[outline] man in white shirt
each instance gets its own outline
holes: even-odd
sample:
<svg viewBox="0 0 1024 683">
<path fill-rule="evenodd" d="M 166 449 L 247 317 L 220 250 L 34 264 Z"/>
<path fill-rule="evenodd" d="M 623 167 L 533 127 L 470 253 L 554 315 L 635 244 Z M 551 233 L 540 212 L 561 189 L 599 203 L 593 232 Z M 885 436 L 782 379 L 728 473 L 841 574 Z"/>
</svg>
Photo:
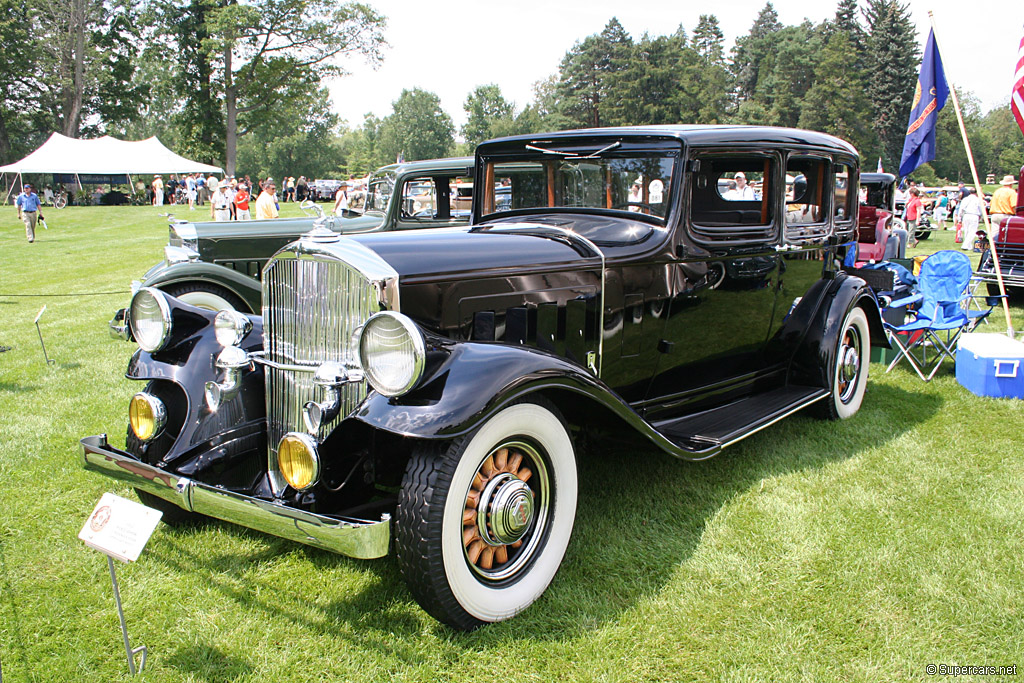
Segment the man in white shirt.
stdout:
<svg viewBox="0 0 1024 683">
<path fill-rule="evenodd" d="M 226 184 L 220 184 L 217 191 L 211 197 L 211 217 L 218 222 L 225 222 L 231 220 L 231 199 L 228 194 Z"/>
<path fill-rule="evenodd" d="M 970 187 L 965 198 L 961 203 L 959 210 L 962 223 L 963 236 L 962 250 L 970 251 L 974 249 L 975 240 L 978 227 L 984 208 L 981 200 L 976 193 L 976 188 Z"/>
</svg>

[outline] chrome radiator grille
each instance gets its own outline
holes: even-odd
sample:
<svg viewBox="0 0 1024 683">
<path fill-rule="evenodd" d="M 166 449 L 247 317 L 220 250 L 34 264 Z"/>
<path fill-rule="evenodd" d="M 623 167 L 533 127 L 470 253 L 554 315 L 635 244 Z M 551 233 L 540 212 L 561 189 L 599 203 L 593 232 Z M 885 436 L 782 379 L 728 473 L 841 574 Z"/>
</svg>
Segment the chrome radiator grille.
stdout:
<svg viewBox="0 0 1024 683">
<path fill-rule="evenodd" d="M 306 402 L 324 400 L 313 385 L 313 373 L 320 364 L 330 361 L 351 365 L 357 365 L 356 331 L 380 306 L 372 285 L 361 273 L 344 262 L 327 258 L 286 252 L 277 256 L 266 268 L 263 279 L 264 350 L 267 358 L 278 363 L 309 368 L 303 371 L 265 367 L 269 459 L 272 471 L 277 469 L 276 451 L 281 438 L 289 431 L 305 431 L 301 412 Z M 321 427 L 318 439 L 323 440 L 340 420 L 351 412 L 366 397 L 366 381 L 341 387 L 342 405 L 339 418 Z"/>
</svg>

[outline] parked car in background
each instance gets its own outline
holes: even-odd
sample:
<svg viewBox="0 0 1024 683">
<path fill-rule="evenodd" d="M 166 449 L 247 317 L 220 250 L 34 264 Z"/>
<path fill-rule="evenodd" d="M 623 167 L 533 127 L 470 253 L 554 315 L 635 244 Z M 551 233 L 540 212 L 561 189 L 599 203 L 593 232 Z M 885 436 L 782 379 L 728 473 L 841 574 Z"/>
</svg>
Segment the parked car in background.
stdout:
<svg viewBox="0 0 1024 683">
<path fill-rule="evenodd" d="M 142 385 L 130 403 L 127 445 L 119 450 L 100 435 L 82 439 L 85 466 L 127 483 L 169 523 L 204 514 L 354 557 L 380 557 L 393 548 L 409 590 L 426 611 L 454 628 L 467 629 L 513 617 L 535 601 L 554 578 L 571 538 L 576 514 L 578 468 L 589 467 L 583 442 L 600 449 L 608 433 L 637 436 L 675 458 L 700 461 L 806 407 L 827 419 L 851 418 L 864 400 L 871 343 L 886 344 L 875 296 L 863 281 L 839 269 L 856 225 L 859 156 L 850 144 L 828 135 L 803 130 L 734 126 L 651 126 L 585 130 L 498 139 L 477 147 L 471 228 L 346 235 L 321 227 L 278 251 L 263 268 L 263 316 L 203 310 L 149 286 L 135 292 L 129 318 L 138 347 L 126 376 Z M 762 191 L 725 197 L 718 181 L 741 172 Z M 615 496 L 614 480 L 601 493 Z"/>
<path fill-rule="evenodd" d="M 164 260 L 145 273 L 139 286 L 158 288 L 190 304 L 215 311 L 230 308 L 248 313 L 259 312 L 261 303 L 260 272 L 274 252 L 313 228 L 314 217 L 255 221 L 223 222 L 203 222 L 171 221 Z M 382 167 L 371 177 L 365 211 L 361 213 L 347 212 L 338 217 L 328 217 L 324 225 L 334 232 L 344 234 L 467 225 L 470 211 L 451 210 L 449 198 L 451 183 L 471 177 L 473 161 L 470 157 L 402 163 Z M 429 207 L 410 214 L 406 209 L 410 196 L 429 203 Z M 125 326 L 121 315 L 111 322 L 119 335 Z"/>
<path fill-rule="evenodd" d="M 1000 225 L 991 227 L 994 238 L 991 242 L 995 247 L 1005 287 L 1019 290 L 1024 288 L 1024 167 L 1022 167 L 1019 176 L 1016 210 L 1016 215 L 1001 221 Z M 989 295 L 998 295 L 999 291 L 994 261 L 991 252 L 987 250 L 982 255 L 976 274 L 986 281 Z"/>
</svg>

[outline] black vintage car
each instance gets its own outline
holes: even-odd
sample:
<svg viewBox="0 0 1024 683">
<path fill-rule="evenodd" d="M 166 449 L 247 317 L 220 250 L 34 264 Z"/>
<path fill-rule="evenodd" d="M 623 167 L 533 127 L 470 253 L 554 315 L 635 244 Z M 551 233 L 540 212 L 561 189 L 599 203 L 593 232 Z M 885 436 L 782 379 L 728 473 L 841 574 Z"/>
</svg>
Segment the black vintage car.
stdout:
<svg viewBox="0 0 1024 683">
<path fill-rule="evenodd" d="M 411 593 L 430 614 L 459 629 L 506 619 L 528 607 L 550 584 L 567 549 L 576 516 L 577 468 L 588 456 L 574 445 L 597 430 L 621 429 L 682 460 L 701 460 L 805 407 L 831 420 L 856 414 L 864 396 L 871 342 L 886 344 L 875 297 L 863 281 L 840 271 L 841 247 L 853 237 L 858 195 L 858 156 L 850 144 L 826 135 L 793 129 L 677 126 L 587 130 L 501 139 L 482 144 L 476 154 L 472 228 L 345 236 L 319 228 L 280 250 L 263 268 L 262 316 L 204 311 L 148 287 L 134 294 L 129 320 L 139 345 L 126 374 L 145 386 L 130 402 L 127 448 L 117 450 L 102 435 L 82 439 L 86 466 L 128 483 L 170 523 L 199 513 L 355 557 L 383 557 L 392 546 Z M 722 191 L 740 171 L 753 191 Z"/>
</svg>

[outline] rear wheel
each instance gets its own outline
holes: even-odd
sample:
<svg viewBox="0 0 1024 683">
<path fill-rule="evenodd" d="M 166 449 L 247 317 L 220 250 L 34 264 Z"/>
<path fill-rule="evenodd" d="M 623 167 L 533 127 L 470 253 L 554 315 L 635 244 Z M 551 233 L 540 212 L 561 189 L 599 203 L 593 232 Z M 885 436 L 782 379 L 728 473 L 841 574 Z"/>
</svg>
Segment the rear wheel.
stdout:
<svg viewBox="0 0 1024 683">
<path fill-rule="evenodd" d="M 870 355 L 870 339 L 867 317 L 862 308 L 854 307 L 846 315 L 837 344 L 834 365 L 831 374 L 831 383 L 829 396 L 823 401 L 822 417 L 833 420 L 850 418 L 860 409 L 866 388 Z"/>
<path fill-rule="evenodd" d="M 426 446 L 416 450 L 407 466 L 396 511 L 396 553 L 400 569 L 414 597 L 429 614 L 453 627 L 466 630 L 509 618 L 527 608 L 549 586 L 564 556 L 574 523 L 577 493 L 577 476 L 574 449 L 565 424 L 553 406 L 544 400 L 515 404 L 500 411 L 472 433 L 441 448 Z"/>
<path fill-rule="evenodd" d="M 249 308 L 241 298 L 225 288 L 214 284 L 203 282 L 191 282 L 168 285 L 160 288 L 166 293 L 190 305 L 213 311 L 229 309 L 247 313 L 251 312 Z"/>
</svg>

